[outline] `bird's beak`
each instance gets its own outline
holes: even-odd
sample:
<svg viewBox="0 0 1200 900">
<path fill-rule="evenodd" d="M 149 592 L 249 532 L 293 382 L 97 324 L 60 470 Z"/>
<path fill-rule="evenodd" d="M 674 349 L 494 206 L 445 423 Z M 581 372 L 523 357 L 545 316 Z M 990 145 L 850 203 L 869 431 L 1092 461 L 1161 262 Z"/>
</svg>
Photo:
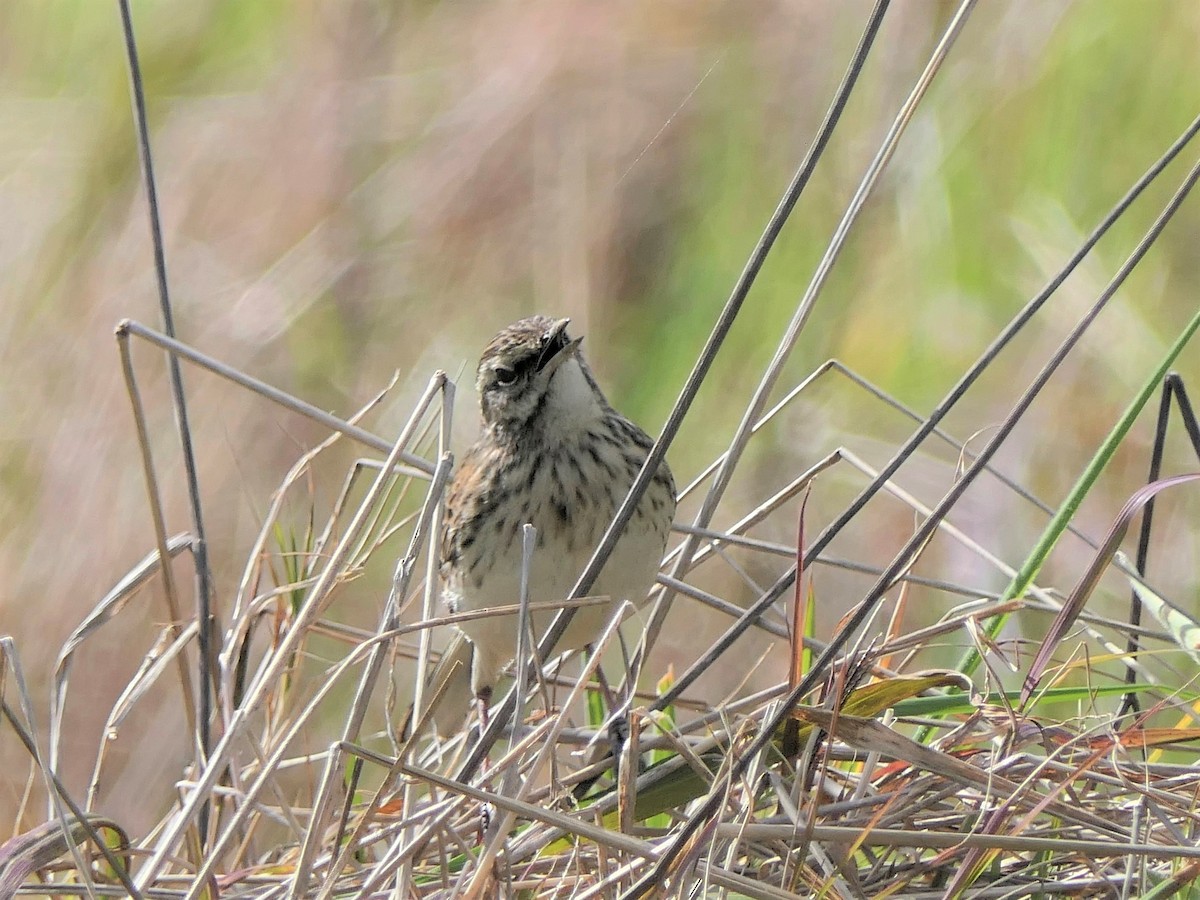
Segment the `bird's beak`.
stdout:
<svg viewBox="0 0 1200 900">
<path fill-rule="evenodd" d="M 570 320 L 564 318 L 556 322 L 547 335 L 547 345 L 543 356 L 538 365 L 538 371 L 548 378 L 553 374 L 562 363 L 576 354 L 582 342 L 583 337 L 567 340 L 565 330 Z"/>
</svg>

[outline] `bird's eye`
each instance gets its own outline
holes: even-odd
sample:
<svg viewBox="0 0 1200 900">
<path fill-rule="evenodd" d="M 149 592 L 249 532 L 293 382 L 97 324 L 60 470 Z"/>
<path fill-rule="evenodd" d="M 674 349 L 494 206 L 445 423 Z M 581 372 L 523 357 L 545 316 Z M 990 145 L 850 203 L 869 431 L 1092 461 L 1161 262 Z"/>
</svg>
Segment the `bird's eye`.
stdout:
<svg viewBox="0 0 1200 900">
<path fill-rule="evenodd" d="M 515 383 L 517 379 L 517 374 L 513 369 L 506 367 L 497 367 L 495 370 L 495 377 L 498 384 L 502 386 L 509 386 Z"/>
</svg>

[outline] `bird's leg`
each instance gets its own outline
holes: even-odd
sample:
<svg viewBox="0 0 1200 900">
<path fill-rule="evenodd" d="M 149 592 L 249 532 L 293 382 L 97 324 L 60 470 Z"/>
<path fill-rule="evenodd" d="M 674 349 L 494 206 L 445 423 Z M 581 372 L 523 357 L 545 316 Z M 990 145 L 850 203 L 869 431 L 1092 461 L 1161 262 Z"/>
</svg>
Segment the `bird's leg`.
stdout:
<svg viewBox="0 0 1200 900">
<path fill-rule="evenodd" d="M 609 717 L 608 733 L 610 749 L 614 762 L 613 766 L 614 774 L 618 773 L 623 749 L 629 735 L 629 727 L 627 715 L 623 711 L 619 714 L 614 714 L 614 710 L 623 709 L 623 704 L 619 706 L 605 675 L 602 667 L 597 666 L 596 675 Z M 587 650 L 588 654 L 595 652 L 589 644 Z"/>
<path fill-rule="evenodd" d="M 606 755 L 611 755 L 612 772 L 614 779 L 619 778 L 619 768 L 623 750 L 629 736 L 628 716 L 623 712 L 619 715 L 614 715 L 613 711 L 619 708 L 611 688 L 601 668 L 597 666 L 596 677 L 603 695 L 608 715 L 608 748 L 598 743 L 594 748 L 588 759 L 588 766 L 594 765 L 604 760 Z M 599 775 L 583 781 L 576 785 L 572 792 L 576 800 L 583 800 L 600 777 Z M 586 648 L 587 653 L 595 652 L 589 644 Z"/>
<path fill-rule="evenodd" d="M 482 685 L 476 691 L 475 701 L 478 724 L 478 734 L 481 740 L 489 725 L 490 710 L 493 688 L 489 685 Z M 480 803 L 480 823 L 477 838 L 478 843 L 482 846 L 492 821 L 492 808 L 490 803 Z M 483 762 L 483 769 L 490 769 L 490 762 L 485 755 Z"/>
<path fill-rule="evenodd" d="M 615 699 L 610 686 L 606 678 L 602 667 L 597 665 L 596 672 L 596 677 L 605 702 L 606 708 L 610 713 L 616 706 Z M 593 646 L 589 644 L 585 648 L 587 653 L 591 655 L 595 652 Z"/>
<path fill-rule="evenodd" d="M 480 686 L 476 692 L 476 709 L 478 721 L 479 734 L 482 735 L 487 729 L 490 719 L 490 706 L 493 690 L 490 685 Z"/>
</svg>

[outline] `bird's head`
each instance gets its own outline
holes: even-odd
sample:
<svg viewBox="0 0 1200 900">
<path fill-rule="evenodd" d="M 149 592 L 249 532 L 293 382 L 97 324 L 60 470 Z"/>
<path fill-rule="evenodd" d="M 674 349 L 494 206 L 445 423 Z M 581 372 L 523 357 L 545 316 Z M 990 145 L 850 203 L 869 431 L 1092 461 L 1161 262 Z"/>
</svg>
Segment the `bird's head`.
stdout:
<svg viewBox="0 0 1200 900">
<path fill-rule="evenodd" d="M 570 320 L 536 316 L 518 321 L 501 331 L 486 347 L 477 369 L 477 386 L 480 393 L 482 414 L 487 427 L 501 431 L 537 429 L 543 433 L 552 427 L 568 427 L 576 419 L 590 418 L 602 410 L 606 404 L 579 351 L 582 338 L 571 339 L 566 330 Z"/>
</svg>

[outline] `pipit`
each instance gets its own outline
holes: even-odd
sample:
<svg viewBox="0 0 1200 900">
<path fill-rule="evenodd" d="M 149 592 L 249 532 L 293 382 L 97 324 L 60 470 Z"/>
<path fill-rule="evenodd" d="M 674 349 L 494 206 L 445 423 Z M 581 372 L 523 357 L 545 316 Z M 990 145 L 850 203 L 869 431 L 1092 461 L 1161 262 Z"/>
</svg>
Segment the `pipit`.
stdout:
<svg viewBox="0 0 1200 900">
<path fill-rule="evenodd" d="M 649 453 L 652 442 L 646 433 L 610 406 L 580 352 L 581 339 L 567 336 L 568 320 L 535 316 L 506 327 L 486 346 L 476 372 L 483 422 L 482 436 L 462 458 L 447 492 L 440 573 L 444 598 L 453 612 L 467 612 L 518 604 L 522 566 L 522 525 L 530 522 L 538 531 L 529 574 L 530 603 L 557 603 L 567 598 Z M 447 649 L 430 683 L 433 690 L 450 678 L 433 724 L 446 735 L 461 725 L 473 693 L 483 724 L 497 677 L 517 650 L 516 615 L 474 619 L 459 625 L 461 633 Z M 673 478 L 665 462 L 658 469 L 590 593 L 636 604 L 645 600 L 662 559 L 676 504 Z M 579 649 L 597 639 L 615 607 L 607 604 L 578 608 L 556 650 Z M 541 638 L 554 615 L 544 610 L 531 616 L 535 636 Z M 470 662 L 470 695 L 465 675 Z"/>
</svg>

